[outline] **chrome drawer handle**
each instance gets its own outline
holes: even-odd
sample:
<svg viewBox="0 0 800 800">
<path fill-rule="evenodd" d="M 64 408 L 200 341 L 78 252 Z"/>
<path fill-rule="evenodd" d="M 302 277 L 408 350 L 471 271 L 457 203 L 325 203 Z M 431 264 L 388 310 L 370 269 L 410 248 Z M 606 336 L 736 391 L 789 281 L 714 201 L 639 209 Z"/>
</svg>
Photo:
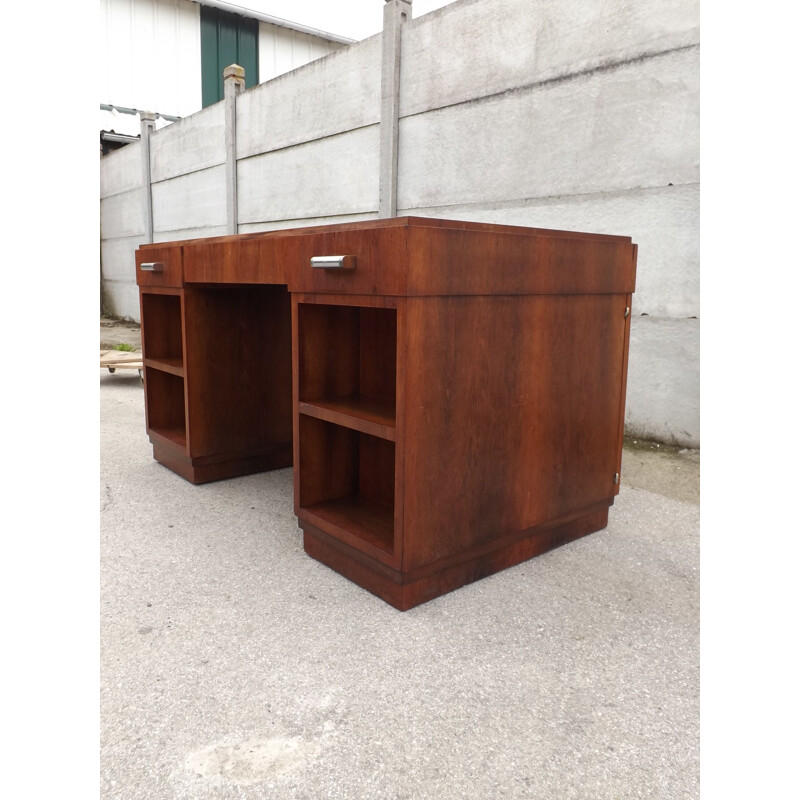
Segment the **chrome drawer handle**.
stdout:
<svg viewBox="0 0 800 800">
<path fill-rule="evenodd" d="M 149 262 L 145 263 L 141 263 L 140 268 L 142 271 L 157 272 L 163 272 L 164 266 L 163 262 Z"/>
<path fill-rule="evenodd" d="M 333 256 L 321 256 L 311 257 L 310 262 L 312 268 L 329 269 L 354 269 L 356 265 L 356 257 L 349 255 L 337 255 Z"/>
</svg>

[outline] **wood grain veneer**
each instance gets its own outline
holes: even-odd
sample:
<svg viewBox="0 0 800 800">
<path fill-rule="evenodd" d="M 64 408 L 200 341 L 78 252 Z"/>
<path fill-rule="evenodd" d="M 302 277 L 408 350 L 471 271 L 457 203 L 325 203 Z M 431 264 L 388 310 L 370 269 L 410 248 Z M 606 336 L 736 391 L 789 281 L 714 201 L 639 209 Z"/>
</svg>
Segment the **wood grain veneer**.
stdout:
<svg viewBox="0 0 800 800">
<path fill-rule="evenodd" d="M 619 487 L 632 296 L 635 286 L 637 247 L 626 237 L 410 217 L 142 246 L 136 262 L 163 260 L 167 269 L 158 275 L 136 272 L 141 292 L 147 423 L 157 461 L 192 481 L 203 482 L 294 463 L 295 508 L 307 553 L 402 610 L 604 527 Z M 356 267 L 344 271 L 311 268 L 311 257 L 351 255 Z"/>
</svg>

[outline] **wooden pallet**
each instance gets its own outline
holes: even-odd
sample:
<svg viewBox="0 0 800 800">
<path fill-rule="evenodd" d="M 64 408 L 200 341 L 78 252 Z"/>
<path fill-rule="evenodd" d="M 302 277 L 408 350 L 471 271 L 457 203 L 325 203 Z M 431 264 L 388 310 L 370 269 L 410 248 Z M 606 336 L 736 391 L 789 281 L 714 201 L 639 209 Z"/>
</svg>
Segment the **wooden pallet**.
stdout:
<svg viewBox="0 0 800 800">
<path fill-rule="evenodd" d="M 112 350 L 100 350 L 100 368 L 107 368 L 109 372 L 113 374 L 118 369 L 136 369 L 141 377 L 143 368 L 142 353 L 138 352 Z"/>
</svg>

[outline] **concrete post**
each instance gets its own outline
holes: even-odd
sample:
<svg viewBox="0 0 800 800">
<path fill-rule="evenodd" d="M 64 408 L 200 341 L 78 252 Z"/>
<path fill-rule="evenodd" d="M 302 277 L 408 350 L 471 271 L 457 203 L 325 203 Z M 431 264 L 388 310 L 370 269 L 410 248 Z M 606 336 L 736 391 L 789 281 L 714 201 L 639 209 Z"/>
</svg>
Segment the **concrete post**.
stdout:
<svg viewBox="0 0 800 800">
<path fill-rule="evenodd" d="M 397 188 L 399 121 L 400 65 L 403 24 L 412 17 L 412 0 L 385 0 L 382 45 L 381 115 L 380 124 L 380 151 L 379 206 L 378 214 L 380 218 L 393 217 L 397 215 Z"/>
<path fill-rule="evenodd" d="M 150 141 L 155 125 L 156 116 L 153 112 L 139 111 L 140 123 L 142 168 L 142 183 L 144 214 L 144 222 L 145 230 L 143 243 L 153 243 L 153 210 L 152 203 Z"/>
<path fill-rule="evenodd" d="M 238 208 L 236 126 L 236 97 L 245 87 L 245 69 L 236 64 L 232 64 L 224 69 L 223 74 L 225 113 L 226 176 L 227 233 L 232 234 L 238 233 Z"/>
</svg>

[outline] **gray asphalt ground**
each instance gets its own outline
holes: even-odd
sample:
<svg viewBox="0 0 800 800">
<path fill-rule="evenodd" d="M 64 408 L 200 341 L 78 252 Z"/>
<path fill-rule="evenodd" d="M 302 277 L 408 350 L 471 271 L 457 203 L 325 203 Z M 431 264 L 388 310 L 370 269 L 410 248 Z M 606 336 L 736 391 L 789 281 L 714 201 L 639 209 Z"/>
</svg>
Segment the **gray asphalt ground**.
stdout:
<svg viewBox="0 0 800 800">
<path fill-rule="evenodd" d="M 698 453 L 659 452 L 647 442 L 626 447 L 621 490 L 606 529 L 402 614 L 305 554 L 293 511 L 291 469 L 198 486 L 191 485 L 154 461 L 145 431 L 142 384 L 136 372 L 100 372 L 101 509 L 101 797 L 134 800 L 149 798 L 423 799 L 474 798 L 699 798 L 699 558 Z"/>
</svg>

